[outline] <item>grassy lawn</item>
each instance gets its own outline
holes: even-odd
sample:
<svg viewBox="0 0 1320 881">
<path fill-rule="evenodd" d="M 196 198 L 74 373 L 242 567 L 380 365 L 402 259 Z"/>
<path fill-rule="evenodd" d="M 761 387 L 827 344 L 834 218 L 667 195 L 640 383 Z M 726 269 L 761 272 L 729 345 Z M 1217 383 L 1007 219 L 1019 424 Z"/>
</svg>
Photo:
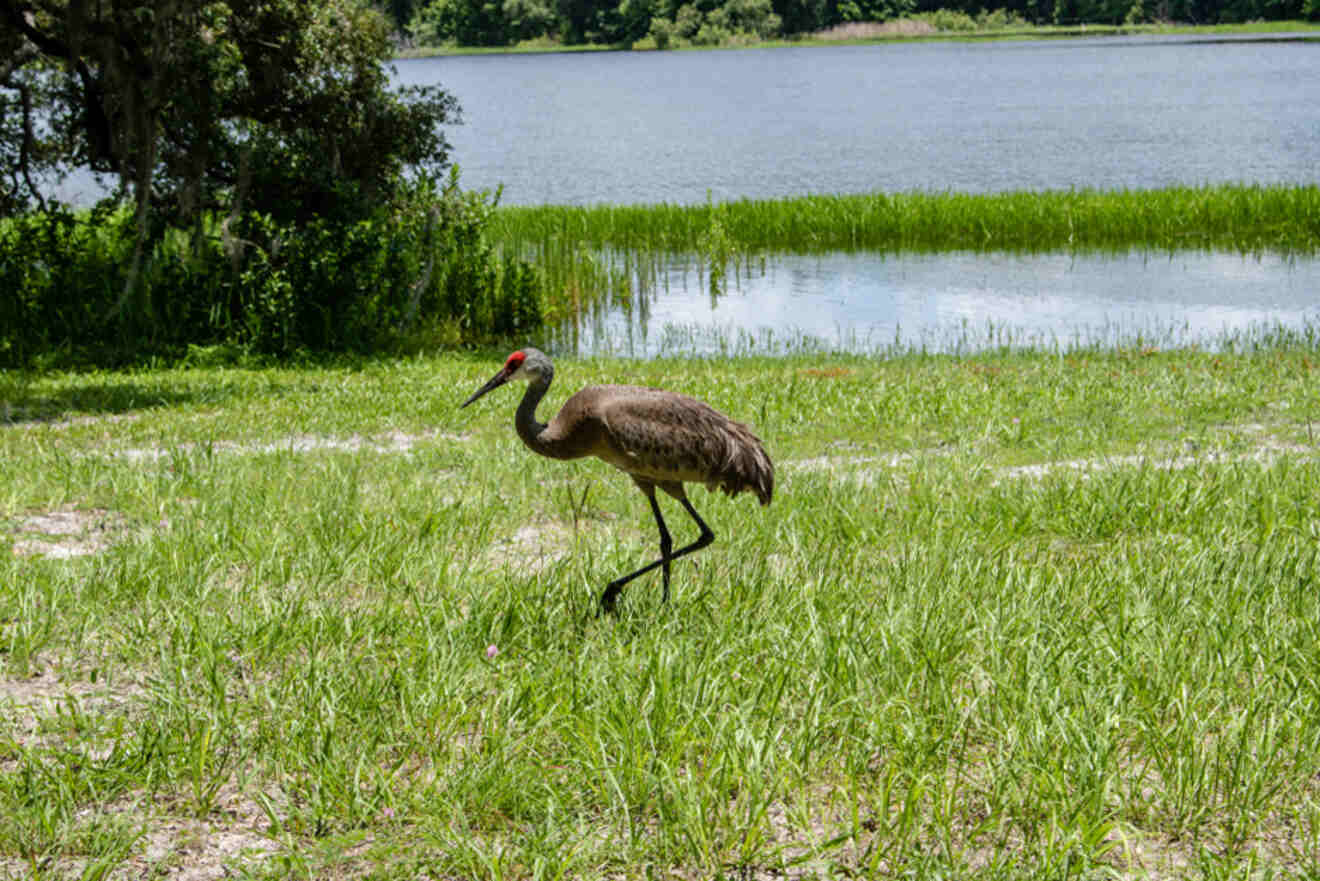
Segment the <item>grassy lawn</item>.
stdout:
<svg viewBox="0 0 1320 881">
<path fill-rule="evenodd" d="M 719 536 L 713 547 L 674 564 L 674 599 L 660 606 L 658 573 L 629 585 L 616 618 L 592 618 L 604 582 L 655 557 L 657 540 L 646 503 L 627 478 L 598 462 L 543 461 L 522 448 L 511 427 L 518 388 L 457 406 L 499 366 L 504 352 L 290 369 L 215 368 L 0 375 L 0 878 L 242 877 L 423 878 L 1259 877 L 1320 874 L 1320 467 L 1312 421 L 1320 417 L 1320 357 L 1312 346 L 1278 339 L 1228 352 L 1142 350 L 667 360 L 562 360 L 541 417 L 591 382 L 650 383 L 694 395 L 755 426 L 779 469 L 773 505 L 694 490 L 691 498 Z M 691 539 L 682 511 L 662 500 L 678 545 Z"/>
</svg>

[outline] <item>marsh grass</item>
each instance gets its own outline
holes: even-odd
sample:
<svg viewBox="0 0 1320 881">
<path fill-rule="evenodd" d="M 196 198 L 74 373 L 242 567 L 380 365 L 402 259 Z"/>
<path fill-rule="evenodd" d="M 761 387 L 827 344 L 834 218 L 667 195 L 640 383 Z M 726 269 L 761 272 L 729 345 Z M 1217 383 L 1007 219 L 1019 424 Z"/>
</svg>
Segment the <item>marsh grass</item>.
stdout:
<svg viewBox="0 0 1320 881">
<path fill-rule="evenodd" d="M 729 251 L 811 253 L 842 250 L 992 250 L 1013 252 L 1214 249 L 1251 253 L 1265 250 L 1312 255 L 1320 244 L 1320 186 L 1217 185 L 1144 191 L 1084 190 L 979 194 L 916 192 L 801 197 L 778 200 L 748 200 L 690 205 L 503 206 L 495 212 L 490 229 L 493 240 L 516 250 L 540 247 L 543 242 L 647 252 L 696 253 L 716 231 Z"/>
<path fill-rule="evenodd" d="M 768 509 L 696 490 L 693 499 L 720 536 L 714 547 L 675 566 L 675 598 L 662 608 L 652 579 L 630 585 L 617 619 L 591 618 L 602 583 L 655 552 L 651 515 L 630 482 L 601 464 L 542 461 L 522 448 L 510 427 L 514 393 L 456 408 L 504 353 L 284 369 L 198 368 L 69 374 L 0 374 L 1 545 L 34 513 L 59 509 L 112 511 L 125 525 L 102 553 L 63 559 L 0 553 L 0 872 L 17 877 L 149 877 L 187 867 L 207 877 L 521 878 L 1314 876 L 1320 851 L 1320 623 L 1316 349 L 1302 337 L 1276 334 L 1220 351 L 1085 348 L 936 355 L 561 361 L 547 412 L 587 382 L 652 383 L 696 395 L 756 426 L 779 465 L 775 501 Z"/>
<path fill-rule="evenodd" d="M 536 266 L 544 282 L 546 327 L 568 352 L 579 352 L 582 338 L 609 336 L 596 331 L 612 311 L 628 327 L 644 332 L 652 298 L 661 292 L 675 267 L 694 267 L 699 282 L 717 299 L 744 273 L 754 274 L 779 254 L 869 251 L 881 253 L 958 251 L 1006 253 L 1144 253 L 1213 250 L 1250 254 L 1277 253 L 1289 258 L 1312 259 L 1320 242 L 1320 187 L 1223 185 L 1150 191 L 1015 192 L 994 194 L 922 193 L 842 195 L 681 205 L 503 206 L 493 213 L 489 229 L 493 246 Z"/>
</svg>

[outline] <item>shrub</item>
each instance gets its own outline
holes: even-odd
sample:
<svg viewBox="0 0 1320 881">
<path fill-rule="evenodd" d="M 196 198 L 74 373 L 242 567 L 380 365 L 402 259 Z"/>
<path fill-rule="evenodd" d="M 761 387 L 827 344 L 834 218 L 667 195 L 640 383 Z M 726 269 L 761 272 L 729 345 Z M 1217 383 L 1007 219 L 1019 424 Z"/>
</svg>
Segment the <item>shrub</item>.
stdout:
<svg viewBox="0 0 1320 881">
<path fill-rule="evenodd" d="M 770 0 L 728 0 L 722 8 L 726 14 L 733 30 L 750 34 L 762 39 L 777 35 L 782 27 L 782 18 L 774 12 Z"/>
<path fill-rule="evenodd" d="M 649 35 L 654 41 L 655 48 L 659 50 L 665 50 L 669 48 L 676 35 L 676 26 L 671 20 L 661 17 L 657 17 L 651 20 Z"/>
<path fill-rule="evenodd" d="M 684 4 L 678 8 L 675 14 L 675 31 L 678 36 L 688 40 L 694 38 L 702 26 L 703 16 L 701 12 L 694 4 Z"/>
<path fill-rule="evenodd" d="M 1026 20 L 1016 13 L 1001 8 L 993 10 L 983 10 L 975 17 L 976 27 L 981 30 L 1002 30 L 1022 28 L 1027 26 Z"/>
<path fill-rule="evenodd" d="M 498 256 L 485 236 L 493 201 L 486 194 L 462 192 L 453 178 L 442 194 L 421 183 L 405 198 L 359 220 L 293 222 L 254 212 L 224 220 L 209 215 L 192 235 L 173 231 L 161 237 L 134 280 L 129 273 L 137 233 L 131 210 L 109 207 L 77 215 L 64 211 L 23 215 L 0 224 L 0 364 L 21 366 L 54 352 L 67 352 L 84 361 L 116 363 L 157 355 L 178 356 L 192 346 L 230 345 L 279 356 L 299 351 L 370 351 L 388 347 L 429 327 L 446 326 L 466 341 L 508 336 L 540 325 L 543 317 L 540 279 L 526 262 Z"/>
<path fill-rule="evenodd" d="M 922 14 L 914 17 L 926 20 L 940 32 L 954 32 L 975 31 L 977 26 L 975 21 L 971 16 L 964 12 L 946 9 L 939 9 L 932 12 Z"/>
</svg>

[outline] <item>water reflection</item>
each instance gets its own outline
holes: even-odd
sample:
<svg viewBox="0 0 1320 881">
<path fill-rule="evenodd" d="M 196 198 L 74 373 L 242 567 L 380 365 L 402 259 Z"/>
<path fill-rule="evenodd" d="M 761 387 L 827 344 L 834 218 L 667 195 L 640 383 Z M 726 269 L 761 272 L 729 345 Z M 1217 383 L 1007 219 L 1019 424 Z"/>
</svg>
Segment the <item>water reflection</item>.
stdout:
<svg viewBox="0 0 1320 881">
<path fill-rule="evenodd" d="M 730 349 L 781 350 L 807 346 L 870 352 L 896 343 L 943 351 L 1003 344 L 1120 343 L 1140 336 L 1171 344 L 1212 345 L 1224 335 L 1278 325 L 1299 328 L 1320 319 L 1314 295 L 1320 288 L 1320 260 L 1179 251 L 1173 254 L 1059 255 L 834 253 L 759 257 L 730 268 L 721 293 L 712 294 L 711 280 L 695 258 L 673 257 L 653 272 L 631 269 L 634 293 L 557 330 L 553 344 L 559 351 L 649 357 L 666 354 L 713 353 Z"/>
</svg>

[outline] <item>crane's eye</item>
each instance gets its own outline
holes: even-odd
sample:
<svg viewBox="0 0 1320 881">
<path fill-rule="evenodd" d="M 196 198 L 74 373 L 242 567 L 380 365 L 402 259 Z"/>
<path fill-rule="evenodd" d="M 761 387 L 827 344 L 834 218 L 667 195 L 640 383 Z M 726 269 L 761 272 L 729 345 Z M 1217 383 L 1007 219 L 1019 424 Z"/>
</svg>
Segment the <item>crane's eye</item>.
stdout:
<svg viewBox="0 0 1320 881">
<path fill-rule="evenodd" d="M 515 371 L 522 366 L 526 356 L 522 351 L 516 351 L 507 358 L 505 369 L 511 372 Z"/>
</svg>

